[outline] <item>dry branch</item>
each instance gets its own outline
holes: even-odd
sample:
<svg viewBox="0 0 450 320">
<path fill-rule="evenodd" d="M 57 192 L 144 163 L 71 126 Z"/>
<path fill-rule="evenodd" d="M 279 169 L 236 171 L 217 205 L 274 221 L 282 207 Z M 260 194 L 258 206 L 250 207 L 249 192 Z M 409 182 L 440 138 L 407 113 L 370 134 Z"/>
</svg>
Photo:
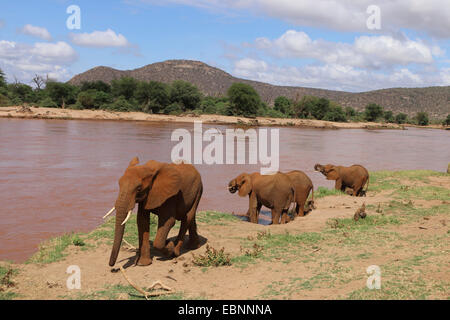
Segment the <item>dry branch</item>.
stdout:
<svg viewBox="0 0 450 320">
<path fill-rule="evenodd" d="M 155 281 L 149 289 L 154 291 L 155 287 L 160 286 L 162 290 L 166 291 L 148 292 L 144 290 L 140 287 L 135 284 L 129 279 L 124 270 L 123 267 L 119 267 L 122 274 L 130 285 L 134 288 L 139 292 L 144 295 L 145 299 L 149 300 L 150 297 L 154 297 L 173 293 L 173 290 L 169 287 L 164 285 L 159 281 Z"/>
</svg>

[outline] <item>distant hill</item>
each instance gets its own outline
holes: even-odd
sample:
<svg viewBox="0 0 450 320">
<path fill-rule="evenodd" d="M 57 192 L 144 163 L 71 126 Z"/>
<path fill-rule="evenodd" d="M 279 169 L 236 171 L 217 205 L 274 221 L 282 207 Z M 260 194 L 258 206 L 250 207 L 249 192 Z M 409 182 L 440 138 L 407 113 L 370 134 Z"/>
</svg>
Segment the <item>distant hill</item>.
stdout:
<svg viewBox="0 0 450 320">
<path fill-rule="evenodd" d="M 361 111 L 369 103 L 376 103 L 396 113 L 403 112 L 411 116 L 420 111 L 428 112 L 431 118 L 442 118 L 450 113 L 450 86 L 442 87 L 414 88 L 396 88 L 357 93 L 300 87 L 278 86 L 260 82 L 237 78 L 219 69 L 198 61 L 184 60 L 168 60 L 168 61 L 151 64 L 134 70 L 123 71 L 101 66 L 91 69 L 72 78 L 69 83 L 78 85 L 84 82 L 101 80 L 108 83 L 115 79 L 127 76 L 140 80 L 150 81 L 150 80 L 169 83 L 175 80 L 181 80 L 188 81 L 196 85 L 205 95 L 218 96 L 225 95 L 229 87 L 236 82 L 243 82 L 249 84 L 255 88 L 266 103 L 272 104 L 277 97 L 282 95 L 292 99 L 300 99 L 305 95 L 310 95 L 327 98 L 340 104 L 344 107 L 349 106 Z"/>
</svg>

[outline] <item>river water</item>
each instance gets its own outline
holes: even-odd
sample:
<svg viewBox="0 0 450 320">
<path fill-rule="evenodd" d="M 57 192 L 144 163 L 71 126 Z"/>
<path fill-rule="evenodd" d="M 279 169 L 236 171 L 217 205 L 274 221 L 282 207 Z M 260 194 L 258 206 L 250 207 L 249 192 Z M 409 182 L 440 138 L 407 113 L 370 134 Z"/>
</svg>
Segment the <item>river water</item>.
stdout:
<svg viewBox="0 0 450 320">
<path fill-rule="evenodd" d="M 187 123 L 158 123 L 130 122 L 0 119 L 0 259 L 22 262 L 36 251 L 41 241 L 68 232 L 85 232 L 93 229 L 102 223 L 102 216 L 113 206 L 118 190 L 118 180 L 133 157 L 138 156 L 143 163 L 152 159 L 164 162 L 170 162 L 172 148 L 178 143 L 170 141 L 174 129 L 184 128 L 193 133 L 195 125 Z M 352 129 L 331 130 L 317 129 L 279 128 L 280 144 L 280 171 L 297 169 L 305 171 L 313 181 L 316 190 L 317 186 L 333 187 L 334 183 L 313 170 L 314 163 L 332 163 L 344 165 L 362 164 L 371 171 L 382 170 L 430 169 L 444 172 L 450 160 L 450 131 L 411 128 L 407 130 L 374 130 Z M 226 187 L 229 181 L 242 172 L 259 171 L 259 165 L 196 165 L 202 176 L 204 191 L 199 209 L 243 213 L 247 210 L 248 200 L 229 193 Z M 216 128 L 224 132 L 229 127 L 204 124 L 203 129 Z"/>
</svg>

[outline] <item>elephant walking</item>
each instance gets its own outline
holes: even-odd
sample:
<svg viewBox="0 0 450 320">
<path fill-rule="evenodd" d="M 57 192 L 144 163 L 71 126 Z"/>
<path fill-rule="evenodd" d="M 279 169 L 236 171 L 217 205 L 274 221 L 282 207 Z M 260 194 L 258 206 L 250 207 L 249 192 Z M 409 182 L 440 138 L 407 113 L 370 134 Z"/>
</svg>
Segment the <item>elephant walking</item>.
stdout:
<svg viewBox="0 0 450 320">
<path fill-rule="evenodd" d="M 340 166 L 336 166 L 329 164 L 325 165 L 315 164 L 315 170 L 321 172 L 329 180 L 335 180 L 335 189 L 345 192 L 347 187 L 353 189 L 352 196 L 361 196 L 365 195 L 368 189 L 369 181 L 369 175 L 368 170 L 364 167 L 360 165 L 353 165 L 349 167 Z M 365 191 L 363 189 L 367 182 L 367 187 Z"/>
<path fill-rule="evenodd" d="M 272 224 L 279 224 L 281 216 L 281 224 L 291 221 L 288 215 L 289 206 L 295 201 L 295 190 L 291 181 L 287 175 L 282 173 L 278 173 L 271 175 L 262 175 L 258 173 L 247 174 L 243 173 L 231 181 L 228 186 L 230 193 L 234 193 L 238 190 L 241 197 L 249 196 L 249 204 L 248 215 L 251 223 L 258 223 L 258 218 L 262 205 L 272 210 Z"/>
<path fill-rule="evenodd" d="M 201 177 L 195 167 L 189 164 L 168 164 L 155 161 L 150 161 L 140 166 L 138 158 L 134 158 L 119 181 L 120 191 L 114 207 L 109 214 L 116 210 L 115 237 L 109 263 L 113 267 L 117 259 L 124 232 L 125 225 L 136 203 L 138 203 L 138 213 L 137 220 L 139 239 L 139 248 L 137 265 L 146 266 L 152 263 L 150 252 L 149 234 L 150 222 L 150 212 L 158 215 L 158 227 L 153 246 L 167 255 L 179 256 L 186 232 L 189 230 L 189 247 L 198 249 L 199 241 L 195 217 L 198 205 L 202 195 L 203 189 Z M 175 244 L 171 241 L 166 245 L 167 235 L 177 220 L 181 221 L 181 226 Z"/>
<path fill-rule="evenodd" d="M 289 177 L 293 184 L 295 189 L 295 197 L 296 207 L 295 211 L 297 216 L 303 216 L 308 212 L 315 208 L 314 205 L 314 189 L 313 184 L 310 178 L 303 172 L 298 170 L 294 170 L 285 174 Z M 312 196 L 312 200 L 308 202 L 307 208 L 305 212 L 305 205 L 308 197 L 311 191 Z"/>
</svg>

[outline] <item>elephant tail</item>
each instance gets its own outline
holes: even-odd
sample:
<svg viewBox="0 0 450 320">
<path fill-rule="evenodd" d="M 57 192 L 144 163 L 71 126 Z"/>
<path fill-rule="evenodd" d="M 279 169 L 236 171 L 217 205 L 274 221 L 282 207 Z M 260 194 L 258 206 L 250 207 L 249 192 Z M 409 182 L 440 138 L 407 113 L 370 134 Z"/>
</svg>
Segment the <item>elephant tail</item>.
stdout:
<svg viewBox="0 0 450 320">
<path fill-rule="evenodd" d="M 370 177 L 368 177 L 366 185 L 366 189 L 365 192 L 367 193 L 369 186 Z"/>
<path fill-rule="evenodd" d="M 314 187 L 312 187 L 311 190 L 311 202 L 310 200 L 311 209 L 314 209 L 312 210 L 316 209 L 314 197 Z"/>
</svg>

